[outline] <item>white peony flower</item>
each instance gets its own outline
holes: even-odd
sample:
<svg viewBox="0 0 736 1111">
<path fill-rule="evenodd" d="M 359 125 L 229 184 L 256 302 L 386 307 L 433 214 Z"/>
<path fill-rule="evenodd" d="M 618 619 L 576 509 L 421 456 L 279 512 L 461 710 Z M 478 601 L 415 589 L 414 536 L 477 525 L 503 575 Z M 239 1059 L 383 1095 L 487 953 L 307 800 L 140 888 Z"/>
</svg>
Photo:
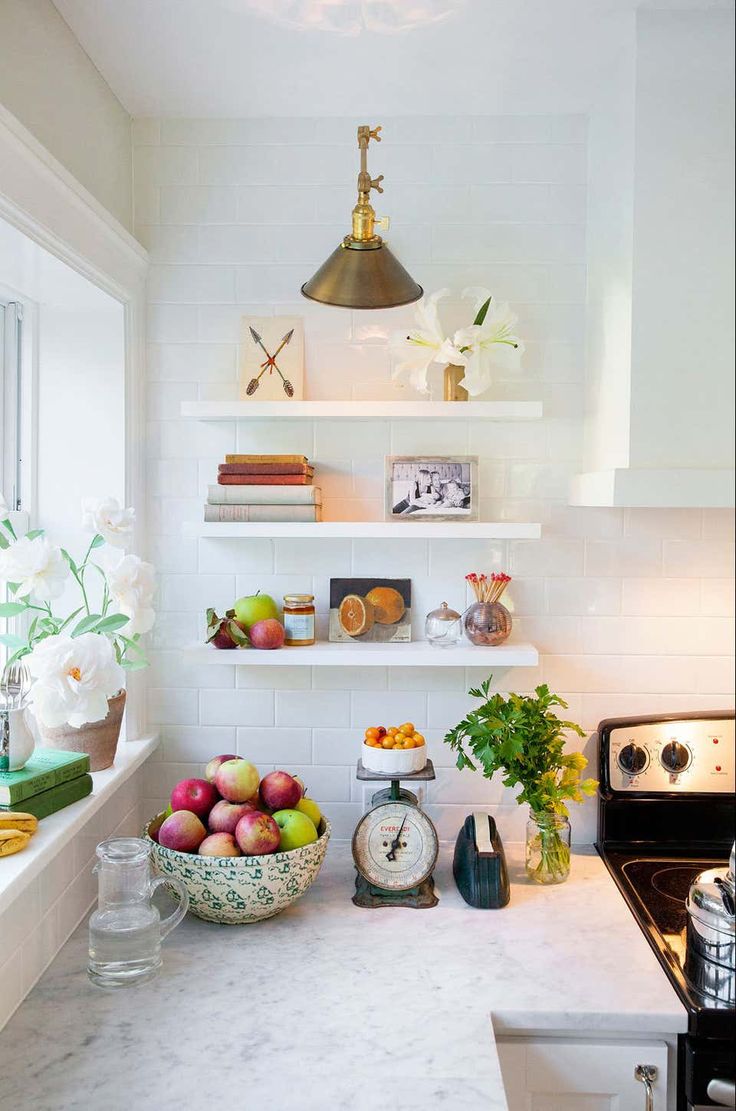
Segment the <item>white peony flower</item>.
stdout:
<svg viewBox="0 0 736 1111">
<path fill-rule="evenodd" d="M 107 543 L 118 548 L 125 548 L 132 539 L 135 517 L 135 509 L 121 507 L 117 499 L 109 496 L 101 499 L 83 498 L 82 508 L 83 512 L 82 521 L 84 528 L 101 535 Z"/>
<path fill-rule="evenodd" d="M 63 593 L 65 580 L 69 574 L 69 567 L 59 548 L 52 545 L 46 536 L 40 535 L 33 538 L 25 536 L 15 541 L 6 549 L 0 551 L 0 581 L 19 584 L 16 593 L 17 597 L 24 598 L 32 594 L 39 600 L 48 601 L 58 597 Z"/>
<path fill-rule="evenodd" d="M 140 559 L 135 555 L 129 554 L 108 570 L 107 579 L 110 593 L 120 612 L 130 618 L 129 624 L 122 630 L 126 635 L 142 634 L 151 630 L 155 620 L 155 613 L 152 607 L 153 596 L 155 585 L 153 565 Z"/>
<path fill-rule="evenodd" d="M 445 288 L 421 300 L 416 308 L 416 318 L 418 326 L 407 334 L 403 331 L 392 336 L 390 347 L 392 355 L 398 360 L 393 373 L 394 379 L 406 375 L 412 387 L 422 393 L 428 393 L 427 374 L 432 362 L 447 364 L 465 365 L 467 359 L 453 342 L 445 336 L 439 320 L 438 302 L 449 293 Z"/>
<path fill-rule="evenodd" d="M 105 635 L 86 633 L 75 638 L 62 634 L 41 640 L 25 660 L 34 678 L 31 697 L 37 719 L 48 728 L 68 724 L 77 728 L 87 723 L 104 719 L 108 712 L 108 699 L 116 694 L 124 684 L 124 670 L 117 664 L 112 643 Z"/>
</svg>

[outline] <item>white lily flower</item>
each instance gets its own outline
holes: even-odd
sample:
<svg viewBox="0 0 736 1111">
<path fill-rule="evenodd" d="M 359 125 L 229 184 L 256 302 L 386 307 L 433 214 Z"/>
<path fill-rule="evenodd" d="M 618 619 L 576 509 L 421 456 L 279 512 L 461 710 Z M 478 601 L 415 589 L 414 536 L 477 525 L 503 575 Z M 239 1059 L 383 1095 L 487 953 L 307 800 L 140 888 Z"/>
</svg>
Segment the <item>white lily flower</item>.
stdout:
<svg viewBox="0 0 736 1111">
<path fill-rule="evenodd" d="M 398 360 L 393 371 L 393 378 L 408 376 L 409 384 L 420 393 L 428 393 L 427 378 L 429 367 L 433 362 L 465 365 L 467 359 L 459 350 L 452 340 L 445 336 L 439 320 L 438 302 L 449 294 L 449 290 L 443 289 L 421 299 L 416 310 L 417 327 L 407 334 L 403 332 L 397 333 L 392 337 L 390 348 L 392 355 Z"/>
<path fill-rule="evenodd" d="M 49 637 L 39 642 L 25 661 L 35 679 L 30 696 L 36 718 L 48 728 L 68 724 L 77 728 L 87 723 L 103 720 L 108 712 L 108 699 L 116 694 L 123 685 L 124 673 L 116 661 L 112 643 L 105 635 L 87 632 L 75 638 L 62 634 Z"/>
<path fill-rule="evenodd" d="M 122 507 L 115 498 L 109 496 L 101 499 L 83 499 L 82 508 L 82 523 L 84 528 L 101 535 L 107 543 L 118 548 L 125 548 L 132 540 L 135 517 L 135 509 Z"/>
<path fill-rule="evenodd" d="M 126 635 L 143 634 L 149 632 L 155 621 L 155 612 L 152 607 L 153 596 L 155 588 L 154 566 L 130 553 L 107 571 L 107 579 L 110 593 L 120 612 L 130 619 L 123 631 Z"/>
<path fill-rule="evenodd" d="M 524 351 L 524 344 L 516 334 L 517 317 L 513 314 L 507 304 L 497 304 L 492 299 L 483 322 L 479 325 L 474 324 L 459 330 L 453 335 L 453 343 L 464 352 L 465 377 L 460 384 L 472 396 L 476 396 L 486 390 L 492 383 L 494 367 L 506 370 L 518 369 L 520 358 Z M 476 315 L 491 295 L 488 290 L 478 287 L 472 287 L 463 291 L 463 297 L 473 297 L 475 304 L 474 310 Z"/>
<path fill-rule="evenodd" d="M 63 593 L 65 581 L 69 574 L 69 566 L 58 547 L 53 546 L 44 534 L 31 538 L 25 536 L 11 543 L 7 549 L 0 550 L 0 581 L 17 584 L 16 597 L 25 598 L 32 594 L 39 600 L 48 601 L 58 597 Z"/>
</svg>

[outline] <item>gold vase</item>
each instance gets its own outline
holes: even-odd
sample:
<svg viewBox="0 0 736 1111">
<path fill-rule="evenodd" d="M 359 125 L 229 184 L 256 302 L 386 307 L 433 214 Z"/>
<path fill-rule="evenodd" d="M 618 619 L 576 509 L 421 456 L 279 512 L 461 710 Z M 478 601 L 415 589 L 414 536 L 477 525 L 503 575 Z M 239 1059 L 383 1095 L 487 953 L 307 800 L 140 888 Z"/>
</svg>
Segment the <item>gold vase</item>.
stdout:
<svg viewBox="0 0 736 1111">
<path fill-rule="evenodd" d="M 454 402 L 468 401 L 469 395 L 466 389 L 459 385 L 465 374 L 465 366 L 453 364 L 449 364 L 445 367 L 444 374 L 444 400 Z"/>
</svg>

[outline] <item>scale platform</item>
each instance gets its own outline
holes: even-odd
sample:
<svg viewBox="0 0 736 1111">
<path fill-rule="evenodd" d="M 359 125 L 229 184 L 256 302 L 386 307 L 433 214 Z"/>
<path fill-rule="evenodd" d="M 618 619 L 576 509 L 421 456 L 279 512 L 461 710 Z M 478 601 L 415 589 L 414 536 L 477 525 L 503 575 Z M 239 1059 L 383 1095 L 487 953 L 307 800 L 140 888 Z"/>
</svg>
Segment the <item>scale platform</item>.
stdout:
<svg viewBox="0 0 736 1111">
<path fill-rule="evenodd" d="M 424 768 L 416 772 L 399 775 L 395 773 L 384 773 L 372 771 L 363 767 L 362 759 L 358 759 L 356 778 L 361 781 L 393 781 L 400 782 L 412 780 L 417 781 L 430 781 L 436 778 L 435 772 L 432 760 L 428 759 Z"/>
</svg>

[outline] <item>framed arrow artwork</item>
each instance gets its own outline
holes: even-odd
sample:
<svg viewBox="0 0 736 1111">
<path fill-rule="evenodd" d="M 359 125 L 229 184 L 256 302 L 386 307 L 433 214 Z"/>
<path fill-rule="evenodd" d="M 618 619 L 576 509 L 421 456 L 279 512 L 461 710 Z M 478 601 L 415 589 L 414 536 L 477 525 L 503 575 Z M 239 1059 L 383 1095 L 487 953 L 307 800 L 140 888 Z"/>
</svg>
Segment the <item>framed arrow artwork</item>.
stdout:
<svg viewBox="0 0 736 1111">
<path fill-rule="evenodd" d="M 240 400 L 269 401 L 303 400 L 304 378 L 304 348 L 303 317 L 247 317 L 241 317 L 240 370 Z"/>
</svg>

